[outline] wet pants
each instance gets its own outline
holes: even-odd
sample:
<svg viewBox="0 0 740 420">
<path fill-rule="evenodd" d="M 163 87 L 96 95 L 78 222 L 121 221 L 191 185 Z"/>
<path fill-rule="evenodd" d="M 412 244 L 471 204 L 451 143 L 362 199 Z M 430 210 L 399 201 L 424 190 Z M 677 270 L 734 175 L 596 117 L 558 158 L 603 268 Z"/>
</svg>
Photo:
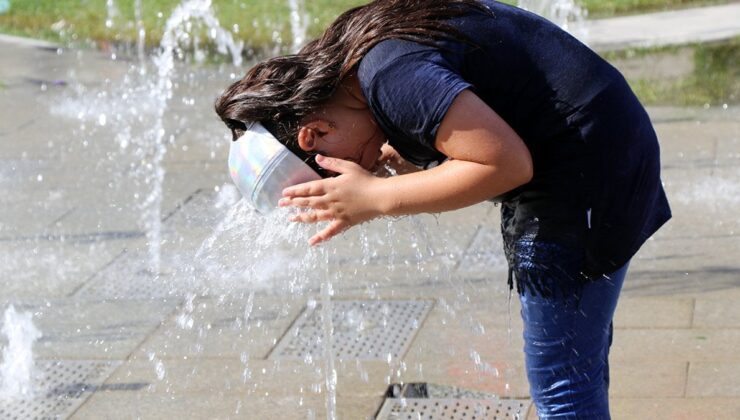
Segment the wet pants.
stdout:
<svg viewBox="0 0 740 420">
<path fill-rule="evenodd" d="M 628 263 L 622 268 L 604 278 L 578 286 L 556 297 L 546 297 L 536 296 L 527 291 L 520 294 L 521 312 L 524 323 L 524 344 L 525 360 L 531 395 L 541 419 L 609 419 L 608 391 L 609 381 L 608 353 L 612 340 L 612 320 L 627 269 Z"/>
</svg>

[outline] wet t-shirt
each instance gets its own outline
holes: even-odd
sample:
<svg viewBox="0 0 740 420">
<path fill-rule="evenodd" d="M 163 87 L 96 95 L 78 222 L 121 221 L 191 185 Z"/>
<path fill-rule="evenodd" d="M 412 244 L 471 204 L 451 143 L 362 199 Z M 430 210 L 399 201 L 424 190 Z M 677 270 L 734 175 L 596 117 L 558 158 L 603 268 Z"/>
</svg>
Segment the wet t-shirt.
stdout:
<svg viewBox="0 0 740 420">
<path fill-rule="evenodd" d="M 434 147 L 437 130 L 449 107 L 460 92 L 469 88 L 510 125 L 525 142 L 533 158 L 534 174 L 530 182 L 495 199 L 501 202 L 504 243 L 511 270 L 520 288 L 532 287 L 545 293 L 542 278 L 556 278 L 561 282 L 578 282 L 615 271 L 627 262 L 646 239 L 670 218 L 670 211 L 660 182 L 658 142 L 648 116 L 619 72 L 580 42 L 548 21 L 518 8 L 485 0 L 493 16 L 474 11 L 449 21 L 471 40 L 472 44 L 449 40 L 430 46 L 403 40 L 386 40 L 374 46 L 361 61 L 358 71 L 360 83 L 373 115 L 395 149 L 407 160 L 419 166 L 428 167 L 441 163 L 447 158 Z"/>
</svg>

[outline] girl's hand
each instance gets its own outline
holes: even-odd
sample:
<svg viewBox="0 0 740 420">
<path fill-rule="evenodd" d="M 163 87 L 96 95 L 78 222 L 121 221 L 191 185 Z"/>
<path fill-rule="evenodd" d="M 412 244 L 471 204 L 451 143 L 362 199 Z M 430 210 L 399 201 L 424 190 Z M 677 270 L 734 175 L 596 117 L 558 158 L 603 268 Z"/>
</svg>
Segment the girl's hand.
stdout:
<svg viewBox="0 0 740 420">
<path fill-rule="evenodd" d="M 386 142 L 381 148 L 381 155 L 378 159 L 377 168 L 378 166 L 378 174 L 383 177 L 385 164 L 391 168 L 399 175 L 420 171 L 421 169 L 403 159 L 395 149 Z"/>
<path fill-rule="evenodd" d="M 316 160 L 319 165 L 325 169 L 339 174 L 339 176 L 305 183 L 289 187 L 283 190 L 283 197 L 279 203 L 280 207 L 295 207 L 311 209 L 310 211 L 300 213 L 292 217 L 290 221 L 305 223 L 315 223 L 321 221 L 330 221 L 328 226 L 308 240 L 310 245 L 315 245 L 325 241 L 353 226 L 383 215 L 380 198 L 384 196 L 380 190 L 384 180 L 374 176 L 357 164 L 349 161 L 317 155 Z"/>
</svg>

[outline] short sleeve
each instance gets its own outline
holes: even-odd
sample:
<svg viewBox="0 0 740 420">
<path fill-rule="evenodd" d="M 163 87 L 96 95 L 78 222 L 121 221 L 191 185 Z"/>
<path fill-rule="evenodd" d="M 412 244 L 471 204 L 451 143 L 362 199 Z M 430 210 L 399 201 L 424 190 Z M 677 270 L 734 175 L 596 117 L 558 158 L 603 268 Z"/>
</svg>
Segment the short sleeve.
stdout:
<svg viewBox="0 0 740 420">
<path fill-rule="evenodd" d="M 443 157 L 434 147 L 437 131 L 447 111 L 457 95 L 471 85 L 463 79 L 441 52 L 434 48 L 406 41 L 393 40 L 383 42 L 371 50 L 360 65 L 359 75 L 364 94 L 376 120 L 399 152 L 416 164 L 427 165 L 432 161 L 438 161 Z"/>
</svg>

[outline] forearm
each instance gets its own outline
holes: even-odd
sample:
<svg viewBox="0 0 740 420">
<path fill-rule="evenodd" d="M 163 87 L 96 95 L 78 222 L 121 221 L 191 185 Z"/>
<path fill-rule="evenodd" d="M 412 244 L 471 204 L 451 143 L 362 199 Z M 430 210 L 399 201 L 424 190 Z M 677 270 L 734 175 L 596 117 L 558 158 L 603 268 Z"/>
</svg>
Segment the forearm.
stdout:
<svg viewBox="0 0 740 420">
<path fill-rule="evenodd" d="M 511 172 L 503 168 L 462 160 L 450 160 L 432 169 L 384 179 L 380 186 L 378 205 L 382 214 L 393 216 L 421 213 L 434 213 L 454 210 L 475 204 L 502 194 L 526 183 L 529 179 L 511 177 Z"/>
</svg>

